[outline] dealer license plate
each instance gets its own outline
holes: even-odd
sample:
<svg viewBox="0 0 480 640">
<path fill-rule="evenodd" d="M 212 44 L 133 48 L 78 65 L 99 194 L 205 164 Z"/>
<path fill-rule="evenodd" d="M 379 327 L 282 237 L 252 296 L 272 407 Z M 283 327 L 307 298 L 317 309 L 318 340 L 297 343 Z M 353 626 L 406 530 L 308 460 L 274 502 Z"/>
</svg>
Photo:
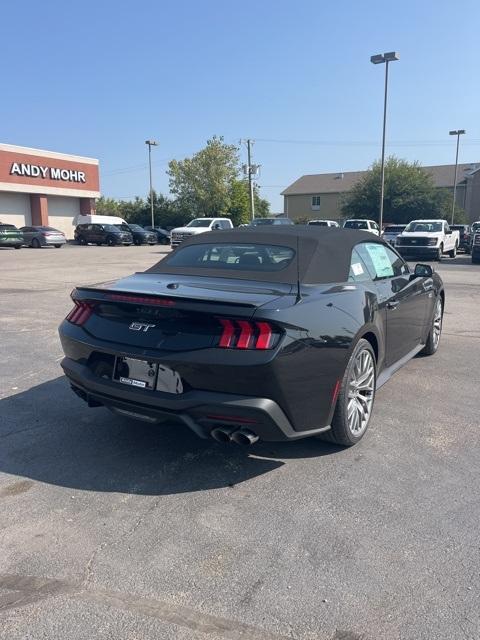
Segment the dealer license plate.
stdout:
<svg viewBox="0 0 480 640">
<path fill-rule="evenodd" d="M 183 385 L 179 374 L 175 371 L 164 365 L 148 361 L 125 357 L 117 357 L 114 373 L 114 380 L 122 384 L 134 387 L 171 393 L 178 394 L 183 392 Z"/>
</svg>

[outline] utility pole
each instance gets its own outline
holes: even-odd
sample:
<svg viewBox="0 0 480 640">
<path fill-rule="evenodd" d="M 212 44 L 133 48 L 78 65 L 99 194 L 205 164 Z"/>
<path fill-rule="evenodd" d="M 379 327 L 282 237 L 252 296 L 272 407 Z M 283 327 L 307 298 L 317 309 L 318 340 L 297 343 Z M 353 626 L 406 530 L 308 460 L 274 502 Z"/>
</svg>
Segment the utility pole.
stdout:
<svg viewBox="0 0 480 640">
<path fill-rule="evenodd" d="M 245 142 L 247 146 L 247 164 L 243 166 L 244 175 L 248 176 L 249 190 L 250 212 L 252 222 L 255 218 L 254 188 L 254 183 L 253 178 L 257 175 L 260 165 L 252 164 L 252 146 L 254 141 L 249 139 L 239 141 L 241 142 Z"/>
<path fill-rule="evenodd" d="M 154 219 L 154 208 L 153 197 L 152 176 L 151 153 L 151 146 L 158 146 L 157 142 L 149 139 L 145 141 L 145 144 L 148 145 L 149 157 L 149 172 L 150 194 L 151 216 L 151 226 L 155 228 Z"/>
<path fill-rule="evenodd" d="M 251 216 L 252 222 L 255 217 L 254 194 L 253 182 L 252 175 L 251 152 L 251 146 L 252 142 L 249 138 L 247 141 L 248 157 L 248 172 L 249 188 L 250 208 Z"/>
</svg>

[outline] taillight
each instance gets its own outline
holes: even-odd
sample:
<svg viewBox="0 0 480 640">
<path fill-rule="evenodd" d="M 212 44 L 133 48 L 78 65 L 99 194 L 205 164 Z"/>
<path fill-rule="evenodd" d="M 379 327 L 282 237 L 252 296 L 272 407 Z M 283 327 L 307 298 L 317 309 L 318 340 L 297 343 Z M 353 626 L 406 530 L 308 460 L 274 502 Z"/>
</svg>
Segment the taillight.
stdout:
<svg viewBox="0 0 480 640">
<path fill-rule="evenodd" d="M 74 307 L 70 313 L 66 316 L 66 320 L 76 325 L 81 326 L 89 319 L 93 311 L 93 304 L 88 302 L 83 301 L 74 299 Z"/>
<path fill-rule="evenodd" d="M 223 348 L 250 350 L 265 350 L 274 348 L 278 342 L 280 334 L 270 323 L 263 321 L 254 321 L 238 319 L 217 318 L 222 326 L 222 332 L 219 340 L 218 347 Z"/>
</svg>

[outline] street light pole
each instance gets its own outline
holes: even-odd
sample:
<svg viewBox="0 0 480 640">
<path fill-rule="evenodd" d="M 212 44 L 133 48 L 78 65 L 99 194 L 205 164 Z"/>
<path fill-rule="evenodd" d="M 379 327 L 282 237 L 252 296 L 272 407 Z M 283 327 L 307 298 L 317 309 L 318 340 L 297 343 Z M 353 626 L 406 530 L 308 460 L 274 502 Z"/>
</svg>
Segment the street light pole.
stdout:
<svg viewBox="0 0 480 640">
<path fill-rule="evenodd" d="M 385 63 L 385 77 L 384 98 L 383 121 L 382 143 L 381 166 L 381 183 L 380 196 L 379 221 L 380 235 L 382 232 L 383 220 L 384 198 L 385 166 L 385 155 L 386 133 L 387 106 L 388 90 L 388 80 L 389 62 L 395 61 L 399 59 L 399 54 L 396 52 L 389 52 L 387 53 L 371 56 L 371 62 L 374 64 L 378 64 Z"/>
<path fill-rule="evenodd" d="M 454 189 L 453 194 L 452 213 L 451 224 L 454 225 L 454 220 L 456 200 L 457 175 L 458 169 L 459 142 L 460 135 L 465 134 L 465 130 L 454 130 L 449 132 L 449 135 L 457 135 L 456 152 L 455 170 L 454 177 Z"/>
<path fill-rule="evenodd" d="M 157 142 L 153 140 L 146 140 L 144 144 L 148 145 L 149 159 L 149 174 L 150 194 L 151 216 L 151 226 L 155 228 L 154 219 L 154 208 L 153 197 L 152 176 L 151 153 L 151 146 L 158 146 Z"/>
</svg>

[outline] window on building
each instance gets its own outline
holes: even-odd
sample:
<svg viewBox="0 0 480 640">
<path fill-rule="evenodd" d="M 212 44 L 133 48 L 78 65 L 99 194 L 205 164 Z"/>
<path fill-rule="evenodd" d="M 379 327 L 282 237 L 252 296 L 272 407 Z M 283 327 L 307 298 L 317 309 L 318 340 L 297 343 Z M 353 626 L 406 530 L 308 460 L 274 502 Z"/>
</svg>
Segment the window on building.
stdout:
<svg viewBox="0 0 480 640">
<path fill-rule="evenodd" d="M 318 210 L 320 209 L 320 205 L 321 197 L 318 195 L 314 195 L 316 196 L 312 196 L 311 201 L 311 209 L 314 210 Z"/>
</svg>

